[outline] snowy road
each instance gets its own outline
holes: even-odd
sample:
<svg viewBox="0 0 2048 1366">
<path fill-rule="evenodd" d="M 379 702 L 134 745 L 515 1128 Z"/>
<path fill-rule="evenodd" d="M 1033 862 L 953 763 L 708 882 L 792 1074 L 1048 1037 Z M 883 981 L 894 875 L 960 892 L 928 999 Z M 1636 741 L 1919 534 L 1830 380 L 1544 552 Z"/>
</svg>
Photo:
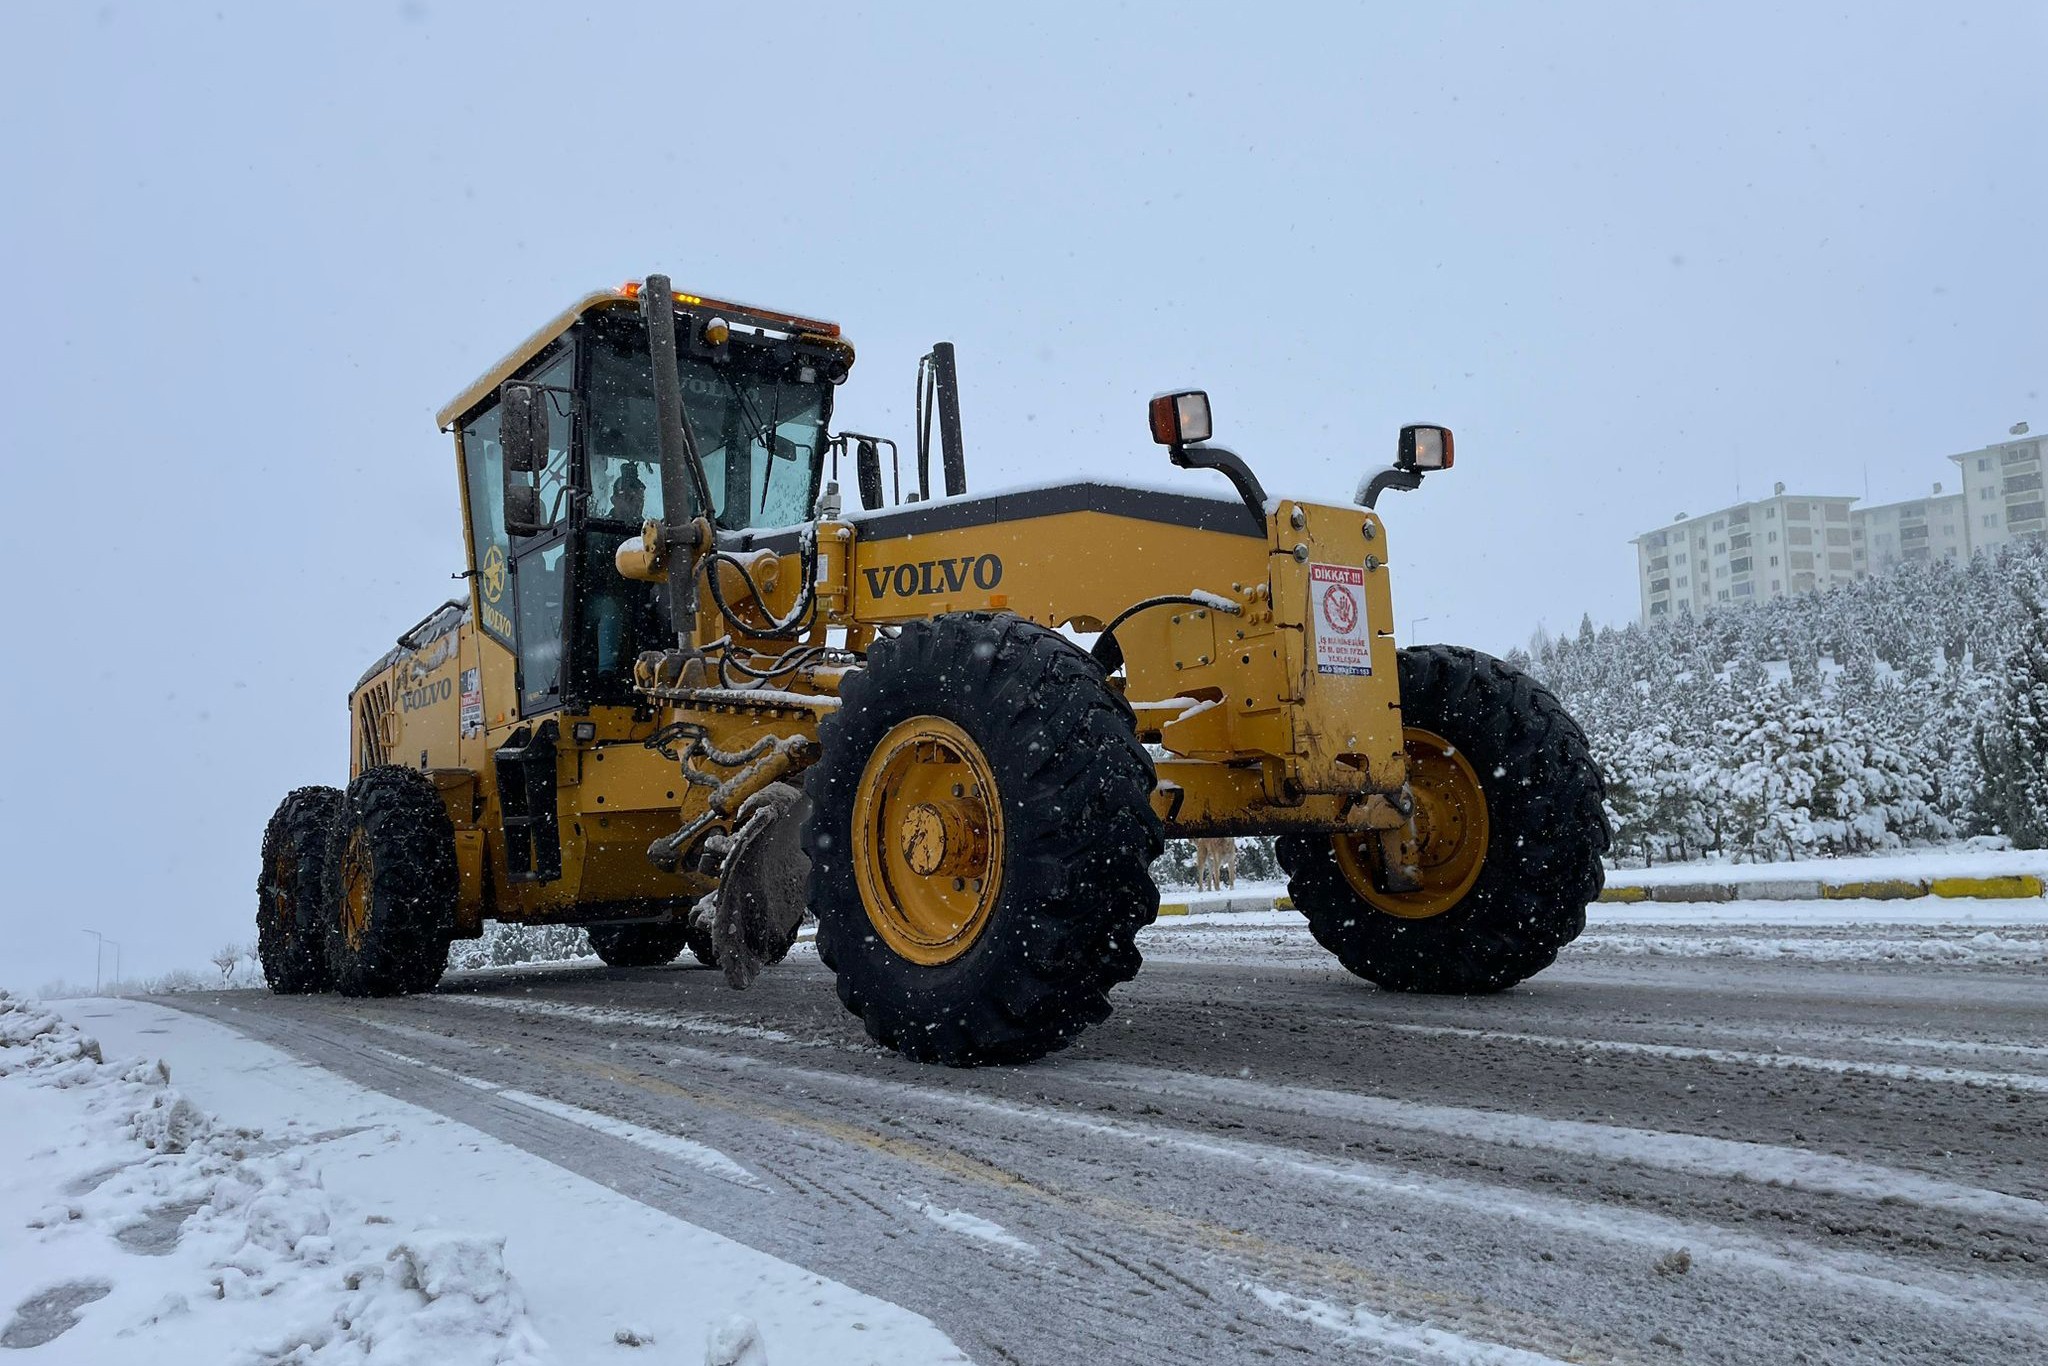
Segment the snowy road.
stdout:
<svg viewBox="0 0 2048 1366">
<path fill-rule="evenodd" d="M 1500 1362 L 2036 1362 L 2048 1357 L 2048 935 L 2038 909 L 1951 926 L 1849 927 L 1837 904 L 1773 908 L 1782 928 L 1745 927 L 1739 906 L 1712 907 L 1713 925 L 1615 917 L 1536 981 L 1497 999 L 1459 1000 L 1387 996 L 1337 970 L 1287 915 L 1195 917 L 1147 932 L 1148 968 L 1117 996 L 1118 1014 L 1067 1053 L 1032 1068 L 959 1072 L 917 1067 L 870 1047 L 806 948 L 742 996 L 697 967 L 632 972 L 580 966 L 451 978 L 434 996 L 377 1002 L 235 993 L 173 1000 L 363 1083 L 460 1120 L 654 1206 L 928 1316 L 979 1362 L 1327 1361 Z"/>
</svg>

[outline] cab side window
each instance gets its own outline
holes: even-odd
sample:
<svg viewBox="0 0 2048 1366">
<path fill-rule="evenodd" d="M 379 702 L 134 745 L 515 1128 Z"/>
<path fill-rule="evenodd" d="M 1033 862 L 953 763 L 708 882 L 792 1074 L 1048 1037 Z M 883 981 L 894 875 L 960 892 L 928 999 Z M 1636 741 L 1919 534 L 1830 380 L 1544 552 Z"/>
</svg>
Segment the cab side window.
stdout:
<svg viewBox="0 0 2048 1366">
<path fill-rule="evenodd" d="M 480 627 L 509 648 L 515 634 L 510 609 L 510 545 L 505 528 L 504 511 L 503 452 L 499 442 L 499 414 L 495 402 L 459 428 L 460 448 L 465 468 L 471 523 L 473 566 L 476 576 L 476 600 Z"/>
</svg>

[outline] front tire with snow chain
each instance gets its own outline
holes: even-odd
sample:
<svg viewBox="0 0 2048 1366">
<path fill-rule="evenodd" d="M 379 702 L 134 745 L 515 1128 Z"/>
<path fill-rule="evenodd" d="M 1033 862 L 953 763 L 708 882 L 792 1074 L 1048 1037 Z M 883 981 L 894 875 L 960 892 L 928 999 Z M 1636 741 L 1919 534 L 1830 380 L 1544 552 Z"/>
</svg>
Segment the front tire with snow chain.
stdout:
<svg viewBox="0 0 2048 1366">
<path fill-rule="evenodd" d="M 845 679 L 839 707 L 820 724 L 821 757 L 805 777 L 813 811 L 803 840 L 812 864 L 809 895 L 821 961 L 836 973 L 838 994 L 873 1039 L 914 1059 L 958 1066 L 1024 1062 L 1058 1049 L 1111 1013 L 1106 993 L 1140 967 L 1135 933 L 1157 915 L 1158 895 L 1148 869 L 1163 847 L 1161 823 L 1150 807 L 1153 764 L 1136 737 L 1133 715 L 1088 655 L 1055 632 L 1006 613 L 961 613 L 911 623 L 874 644 L 865 668 Z"/>
<path fill-rule="evenodd" d="M 386 996 L 430 990 L 442 977 L 453 932 L 459 885 L 453 827 L 439 792 L 423 772 L 387 765 L 365 771 L 351 782 L 331 830 L 323 863 L 322 901 L 328 961 L 337 991 L 349 996 Z"/>
<path fill-rule="evenodd" d="M 1385 893 L 1374 880 L 1377 852 L 1368 841 L 1345 844 L 1345 837 L 1289 835 L 1276 842 L 1295 907 L 1305 914 L 1315 938 L 1349 970 L 1389 990 L 1476 995 L 1502 990 L 1545 968 L 1585 927 L 1585 909 L 1604 885 L 1601 858 L 1610 843 L 1602 779 L 1580 727 L 1542 684 L 1496 658 L 1465 648 L 1437 645 L 1405 648 L 1399 654 L 1401 703 L 1422 844 L 1423 889 L 1414 893 Z"/>
<path fill-rule="evenodd" d="M 680 954 L 691 936 L 688 926 L 682 922 L 681 923 L 590 925 L 586 932 L 593 951 L 609 966 L 617 968 L 653 967 L 668 964 Z"/>
<path fill-rule="evenodd" d="M 325 951 L 320 872 L 330 828 L 344 799 L 340 789 L 309 785 L 290 792 L 272 816 L 263 835 L 257 919 L 259 959 L 271 990 L 279 995 L 322 992 L 331 986 Z"/>
</svg>

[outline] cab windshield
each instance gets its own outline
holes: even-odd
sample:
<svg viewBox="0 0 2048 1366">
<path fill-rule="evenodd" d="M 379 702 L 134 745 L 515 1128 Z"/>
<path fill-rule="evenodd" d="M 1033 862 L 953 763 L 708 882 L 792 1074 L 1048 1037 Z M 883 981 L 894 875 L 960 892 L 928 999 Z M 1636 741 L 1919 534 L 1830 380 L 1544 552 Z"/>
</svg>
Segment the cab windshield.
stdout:
<svg viewBox="0 0 2048 1366">
<path fill-rule="evenodd" d="M 717 525 L 727 530 L 794 525 L 809 520 L 831 387 L 822 379 L 802 383 L 773 373 L 787 368 L 773 352 L 744 350 L 735 340 L 733 361 L 719 364 L 686 355 L 678 360 L 685 415 L 704 463 Z M 589 508 L 592 519 L 638 528 L 643 519 L 663 515 L 654 398 L 644 329 L 599 330 L 592 339 L 588 385 Z"/>
</svg>

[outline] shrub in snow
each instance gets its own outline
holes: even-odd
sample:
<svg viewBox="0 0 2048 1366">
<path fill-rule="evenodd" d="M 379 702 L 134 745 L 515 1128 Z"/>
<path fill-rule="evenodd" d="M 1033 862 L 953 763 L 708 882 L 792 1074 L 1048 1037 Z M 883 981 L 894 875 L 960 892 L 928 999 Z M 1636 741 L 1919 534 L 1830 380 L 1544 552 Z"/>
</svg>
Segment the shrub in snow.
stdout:
<svg viewBox="0 0 2048 1366">
<path fill-rule="evenodd" d="M 562 961 L 590 956 L 592 952 L 584 930 L 572 926 L 520 925 L 492 922 L 486 926 L 484 935 L 477 940 L 456 940 L 450 951 L 449 966 L 455 970 Z"/>
</svg>

